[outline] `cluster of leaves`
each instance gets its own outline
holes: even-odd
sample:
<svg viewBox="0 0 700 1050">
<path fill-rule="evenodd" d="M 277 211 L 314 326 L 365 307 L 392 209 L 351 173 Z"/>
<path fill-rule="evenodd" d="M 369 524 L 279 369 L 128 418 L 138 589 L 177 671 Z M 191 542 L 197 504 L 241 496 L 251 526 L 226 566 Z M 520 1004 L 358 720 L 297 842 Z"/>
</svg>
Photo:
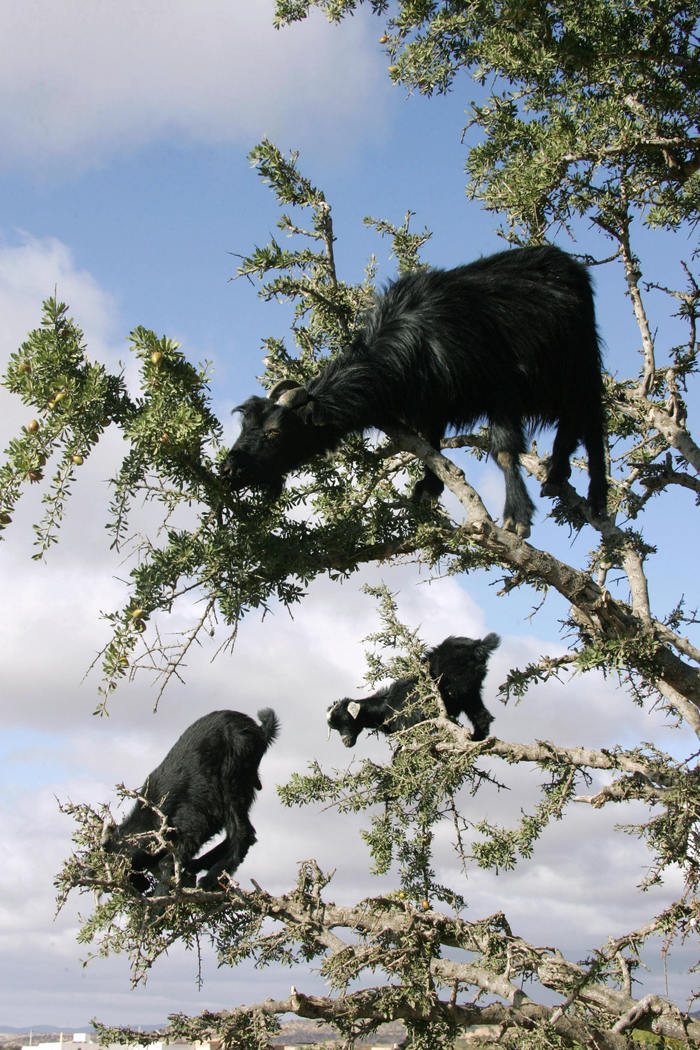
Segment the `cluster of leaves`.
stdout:
<svg viewBox="0 0 700 1050">
<path fill-rule="evenodd" d="M 409 678 L 415 680 L 415 688 L 408 700 L 409 707 L 415 707 L 423 717 L 420 723 L 391 737 L 392 761 L 386 764 L 363 760 L 347 770 L 325 773 L 317 761 L 311 763 L 308 775 L 293 774 L 288 783 L 278 790 L 285 805 L 331 804 L 341 813 L 371 812 L 369 828 L 362 833 L 372 856 L 374 872 L 379 875 L 395 870 L 402 896 L 425 908 L 432 899 L 460 909 L 465 903 L 460 894 L 436 881 L 432 857 L 435 832 L 445 818 L 458 822 L 458 793 L 466 786 L 472 796 L 483 782 L 494 779 L 475 765 L 479 750 L 466 751 L 453 761 L 445 762 L 436 747 L 445 715 L 443 702 L 425 663 L 425 648 L 415 632 L 410 630 L 399 620 L 395 597 L 385 587 L 365 588 L 378 599 L 382 627 L 366 640 L 381 649 L 368 655 L 368 680 L 373 684 L 383 679 Z M 457 845 L 463 863 L 467 863 L 461 838 Z M 386 658 L 391 649 L 396 655 Z"/>
<path fill-rule="evenodd" d="M 41 482 L 48 460 L 55 455 L 57 462 L 50 489 L 42 498 L 47 507 L 42 521 L 35 526 L 38 559 L 57 539 L 57 531 L 75 474 L 110 423 L 127 417 L 133 411 L 121 375 L 110 375 L 102 365 L 88 361 L 82 332 L 67 316 L 67 306 L 51 298 L 45 303 L 42 326 L 30 334 L 19 350 L 11 355 L 4 382 L 8 389 L 36 411 L 37 417 L 29 419 L 19 436 L 11 441 L 0 469 L 0 528 L 10 524 L 23 485 Z"/>
<path fill-rule="evenodd" d="M 604 228 L 624 224 L 628 201 L 644 212 L 649 225 L 673 228 L 696 218 L 700 199 L 700 141 L 698 137 L 700 69 L 697 4 L 692 0 L 620 2 L 605 0 L 502 0 L 495 4 L 465 3 L 461 0 L 401 0 L 394 6 L 383 0 L 367 0 L 373 12 L 387 21 L 380 41 L 386 48 L 391 79 L 425 95 L 447 92 L 464 71 L 481 87 L 479 100 L 469 103 L 468 191 L 490 209 L 507 216 L 511 236 L 542 238 L 550 227 L 565 225 L 588 213 Z M 282 25 L 305 18 L 312 7 L 320 7 L 335 23 L 354 13 L 363 0 L 276 0 L 276 23 Z"/>
<path fill-rule="evenodd" d="M 107 525 L 114 546 L 132 561 L 127 602 L 106 617 L 114 632 L 102 653 L 101 711 L 122 677 L 145 666 L 164 686 L 180 670 L 189 648 L 203 630 L 213 632 L 221 620 L 235 633 L 239 620 L 249 609 L 266 609 L 272 601 L 289 605 L 302 599 L 309 581 L 322 572 L 343 577 L 361 562 L 401 549 L 415 528 L 416 516 L 404 494 L 407 461 L 358 438 L 349 440 L 334 461 L 319 460 L 311 476 L 273 501 L 263 493 L 231 494 L 219 477 L 221 426 L 211 411 L 209 367 L 195 368 L 172 341 L 139 327 L 131 335 L 131 348 L 139 363 L 137 395 L 129 395 L 122 373 L 115 375 L 88 359 L 80 330 L 67 316 L 67 306 L 49 300 L 42 323 L 10 361 L 4 384 L 35 410 L 37 416 L 9 446 L 0 473 L 0 529 L 6 527 L 24 486 L 42 481 L 44 465 L 54 453 L 61 457 L 51 488 L 43 497 L 48 510 L 37 530 L 37 558 L 56 540 L 73 476 L 105 429 L 114 423 L 122 432 L 128 449 L 111 483 L 112 494 Z M 351 328 L 371 300 L 372 262 L 362 286 L 345 285 L 336 278 L 330 209 L 323 195 L 297 169 L 295 156 L 286 157 L 266 140 L 251 155 L 263 179 L 272 183 L 280 203 L 310 216 L 307 230 L 284 213 L 278 225 L 295 240 L 295 249 L 283 250 L 274 238 L 242 261 L 237 273 L 259 281 L 261 297 L 295 303 L 291 330 L 296 357 L 278 340 L 267 340 L 263 384 L 268 387 L 282 377 L 302 382 L 347 345 Z M 193 629 L 171 642 L 160 636 L 157 613 L 169 613 L 179 598 L 202 598 Z M 410 234 L 407 220 L 400 228 L 381 223 L 381 233 L 393 232 L 403 264 L 413 261 L 426 236 Z M 160 503 L 162 521 L 154 534 L 138 530 L 138 502 Z M 417 518 L 426 525 L 435 515 L 424 508 Z"/>
</svg>

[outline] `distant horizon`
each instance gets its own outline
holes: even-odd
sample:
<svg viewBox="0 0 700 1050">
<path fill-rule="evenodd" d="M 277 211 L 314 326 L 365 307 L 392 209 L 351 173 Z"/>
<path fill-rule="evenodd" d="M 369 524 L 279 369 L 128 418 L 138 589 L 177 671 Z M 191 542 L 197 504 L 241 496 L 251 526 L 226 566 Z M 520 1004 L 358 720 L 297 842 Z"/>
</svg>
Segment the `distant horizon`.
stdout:
<svg viewBox="0 0 700 1050">
<path fill-rule="evenodd" d="M 38 1032 L 48 1034 L 70 1031 L 74 1033 L 79 1032 L 90 1032 L 94 1031 L 91 1025 L 75 1026 L 30 1025 L 25 1027 L 13 1025 L 4 1026 L 0 1024 L 0 1034 L 7 1033 L 23 1033 Z"/>
<path fill-rule="evenodd" d="M 22 1034 L 37 1033 L 42 1034 L 69 1033 L 94 1033 L 95 1029 L 89 1024 L 70 1026 L 35 1025 L 21 1026 L 0 1024 L 0 1034 Z M 147 1030 L 155 1030 L 168 1026 L 165 1020 L 162 1024 L 149 1024 L 129 1023 L 129 1027 Z"/>
</svg>

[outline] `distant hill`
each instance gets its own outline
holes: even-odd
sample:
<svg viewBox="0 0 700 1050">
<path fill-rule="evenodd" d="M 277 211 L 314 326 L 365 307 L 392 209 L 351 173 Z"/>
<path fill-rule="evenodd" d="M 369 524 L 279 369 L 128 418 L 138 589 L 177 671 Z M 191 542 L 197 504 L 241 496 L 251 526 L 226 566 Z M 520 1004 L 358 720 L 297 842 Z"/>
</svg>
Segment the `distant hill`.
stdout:
<svg viewBox="0 0 700 1050">
<path fill-rule="evenodd" d="M 24 1034 L 29 1035 L 30 1031 L 35 1034 L 46 1035 L 59 1034 L 63 1031 L 64 1036 L 69 1033 L 78 1032 L 83 1032 L 87 1033 L 92 1031 L 91 1025 L 77 1025 L 73 1027 L 67 1026 L 62 1028 L 58 1026 L 38 1025 L 18 1027 L 0 1024 L 0 1035 L 9 1034 Z"/>
</svg>

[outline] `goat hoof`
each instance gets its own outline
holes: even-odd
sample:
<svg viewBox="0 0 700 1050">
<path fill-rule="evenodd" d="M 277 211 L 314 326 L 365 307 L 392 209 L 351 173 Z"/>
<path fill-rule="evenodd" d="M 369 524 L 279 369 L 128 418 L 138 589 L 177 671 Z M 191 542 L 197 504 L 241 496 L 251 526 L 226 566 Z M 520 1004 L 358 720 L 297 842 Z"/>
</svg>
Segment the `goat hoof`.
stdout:
<svg viewBox="0 0 700 1050">
<path fill-rule="evenodd" d="M 520 538 L 526 538 L 530 536 L 530 524 L 522 522 L 517 522 L 510 516 L 504 519 L 503 528 L 507 531 L 515 534 Z"/>
</svg>

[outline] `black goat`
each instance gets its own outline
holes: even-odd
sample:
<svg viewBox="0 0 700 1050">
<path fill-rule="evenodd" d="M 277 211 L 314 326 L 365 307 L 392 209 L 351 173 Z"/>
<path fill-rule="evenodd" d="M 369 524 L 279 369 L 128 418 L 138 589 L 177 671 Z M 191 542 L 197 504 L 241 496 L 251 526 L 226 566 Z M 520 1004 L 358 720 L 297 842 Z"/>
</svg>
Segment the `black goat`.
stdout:
<svg viewBox="0 0 700 1050">
<path fill-rule="evenodd" d="M 500 645 L 500 637 L 493 632 L 481 639 L 450 636 L 428 653 L 426 658 L 430 675 L 437 682 L 448 716 L 455 721 L 461 713 L 466 714 L 473 726 L 472 738 L 476 741 L 486 739 L 493 717 L 482 703 L 481 690 L 491 652 Z M 362 729 L 378 729 L 387 735 L 405 729 L 428 717 L 415 695 L 418 678 L 411 677 L 397 680 L 365 699 L 357 701 L 346 698 L 336 702 L 327 709 L 328 728 L 338 730 L 346 747 L 353 747 Z"/>
<path fill-rule="evenodd" d="M 121 823 L 107 829 L 103 841 L 104 851 L 123 853 L 129 857 L 131 865 L 130 882 L 134 889 L 143 893 L 153 887 L 147 871 L 157 879 L 156 894 L 167 892 L 174 873 L 174 856 L 179 861 L 183 884 L 193 885 L 198 872 L 207 870 L 199 883 L 202 888 L 215 889 L 222 872 L 233 874 L 257 838 L 248 814 L 256 792 L 261 786 L 258 769 L 262 756 L 277 736 L 279 725 L 275 712 L 267 708 L 258 712 L 259 725 L 246 714 L 230 710 L 214 711 L 198 719 L 186 729 L 160 764 L 149 776 L 140 792 L 149 805 L 139 800 Z M 167 817 L 169 848 L 157 845 L 154 833 L 160 831 L 161 821 L 153 807 Z M 225 838 L 201 857 L 195 856 L 203 845 L 222 830 L 226 832 Z"/>
<path fill-rule="evenodd" d="M 586 267 L 553 245 L 505 251 L 450 270 L 417 271 L 398 278 L 377 300 L 348 350 L 330 362 L 303 387 L 283 379 L 266 398 L 251 397 L 238 408 L 243 413 L 242 432 L 222 464 L 221 472 L 235 490 L 260 485 L 279 494 L 286 474 L 322 452 L 335 449 L 346 435 L 375 427 L 385 431 L 400 423 L 420 433 L 437 449 L 448 427 L 471 428 L 480 418 L 490 423 L 490 451 L 505 475 L 504 527 L 527 537 L 534 509 L 520 473 L 519 454 L 525 451 L 524 428 L 556 423 L 557 429 L 542 495 L 555 496 L 570 475 L 570 456 L 581 441 L 587 449 L 590 477 L 588 496 L 594 514 L 605 515 L 607 488 L 604 451 L 601 362 L 591 285 Z M 428 468 L 412 493 L 415 499 L 439 495 L 444 485 Z"/>
</svg>

